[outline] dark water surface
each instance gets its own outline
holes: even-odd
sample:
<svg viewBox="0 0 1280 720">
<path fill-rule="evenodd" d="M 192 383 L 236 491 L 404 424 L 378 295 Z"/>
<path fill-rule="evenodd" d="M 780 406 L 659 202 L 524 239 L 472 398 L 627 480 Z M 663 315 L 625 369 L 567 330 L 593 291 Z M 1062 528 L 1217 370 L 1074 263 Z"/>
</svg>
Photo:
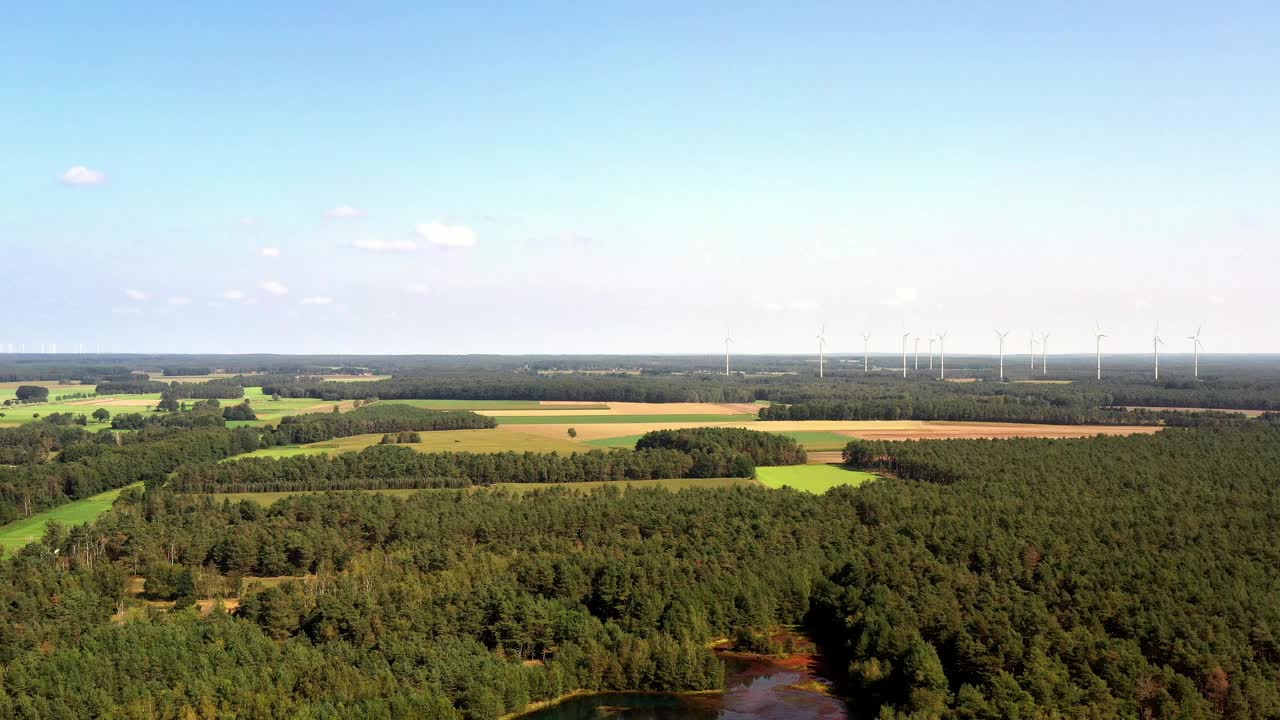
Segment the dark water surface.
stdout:
<svg viewBox="0 0 1280 720">
<path fill-rule="evenodd" d="M 847 720 L 846 707 L 841 700 L 791 686 L 815 679 L 810 672 L 765 661 L 730 660 L 726 663 L 728 675 L 725 694 L 695 695 L 604 694 L 578 697 L 525 716 L 524 720 L 602 720 L 606 718 L 627 720 Z"/>
</svg>

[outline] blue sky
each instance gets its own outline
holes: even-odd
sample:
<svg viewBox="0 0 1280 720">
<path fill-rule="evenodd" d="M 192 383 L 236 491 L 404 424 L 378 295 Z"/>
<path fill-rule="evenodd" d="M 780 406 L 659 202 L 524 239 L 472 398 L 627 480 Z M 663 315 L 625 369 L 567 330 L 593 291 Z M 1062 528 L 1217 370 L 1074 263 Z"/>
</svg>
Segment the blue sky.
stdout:
<svg viewBox="0 0 1280 720">
<path fill-rule="evenodd" d="M 1275 312 L 1280 264 L 1280 8 L 1268 3 L 1049 3 L 760 4 L 725 3 L 469 4 L 448 8 L 412 3 L 124 4 L 50 2 L 8 9 L 0 40 L 0 138 L 0 238 L 10 310 L 0 318 L 0 344 L 185 352 L 715 352 L 728 324 L 741 352 L 804 352 L 823 322 L 833 351 L 858 350 L 864 327 L 890 351 L 904 324 L 917 334 L 948 327 L 954 352 L 993 351 L 992 326 L 1051 330 L 1061 352 L 1088 350 L 1095 317 L 1109 329 L 1113 351 L 1144 351 L 1158 319 L 1174 352 L 1201 321 L 1210 351 L 1280 351 Z"/>
</svg>

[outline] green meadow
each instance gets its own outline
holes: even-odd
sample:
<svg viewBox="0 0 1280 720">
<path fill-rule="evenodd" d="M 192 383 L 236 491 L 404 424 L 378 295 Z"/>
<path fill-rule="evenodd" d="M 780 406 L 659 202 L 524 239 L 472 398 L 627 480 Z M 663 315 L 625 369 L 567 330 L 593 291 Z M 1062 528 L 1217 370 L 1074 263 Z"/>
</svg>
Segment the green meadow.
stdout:
<svg viewBox="0 0 1280 720">
<path fill-rule="evenodd" d="M 125 488 L 121 488 L 62 505 L 0 527 L 0 545 L 5 553 L 11 553 L 32 542 L 40 539 L 48 522 L 54 520 L 61 522 L 68 526 L 80 525 L 92 520 L 111 507 L 114 501 Z M 141 482 L 127 487 L 132 488 L 141 488 Z"/>
<path fill-rule="evenodd" d="M 790 487 L 794 489 L 817 494 L 822 494 L 834 487 L 845 485 L 856 486 L 880 477 L 871 473 L 850 470 L 834 465 L 795 465 L 791 466 L 761 467 L 757 468 L 757 475 L 760 482 L 767 487 L 774 488 Z"/>
</svg>

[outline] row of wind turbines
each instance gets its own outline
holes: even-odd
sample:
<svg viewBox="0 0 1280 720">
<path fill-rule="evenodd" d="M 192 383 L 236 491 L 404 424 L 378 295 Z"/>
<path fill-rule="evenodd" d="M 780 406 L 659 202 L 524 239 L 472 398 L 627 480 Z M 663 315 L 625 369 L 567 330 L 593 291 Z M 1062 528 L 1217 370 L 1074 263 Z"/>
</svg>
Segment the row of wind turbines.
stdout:
<svg viewBox="0 0 1280 720">
<path fill-rule="evenodd" d="M 1041 375 L 1047 375 L 1048 346 L 1049 332 L 1037 333 L 1032 329 L 1029 333 L 1030 368 L 1033 373 L 1036 369 L 1036 344 L 1041 346 Z M 945 330 L 935 336 L 931 334 L 928 338 L 928 370 L 934 370 L 934 344 L 938 346 L 938 370 L 940 379 L 945 379 L 945 340 L 949 331 Z M 1102 331 L 1100 323 L 1095 323 L 1095 348 L 1097 363 L 1097 379 L 1102 379 L 1102 340 L 1109 336 Z M 1157 322 L 1152 336 L 1153 348 L 1153 363 L 1155 379 L 1159 380 L 1159 363 L 1160 347 L 1164 342 L 1159 332 L 1159 323 Z M 1004 354 L 1005 342 L 1011 331 L 994 329 L 998 340 L 999 378 L 1004 380 Z M 1201 325 L 1194 335 L 1186 337 L 1193 344 L 1193 376 L 1198 379 L 1199 352 L 1204 348 L 1200 339 Z M 824 378 L 825 344 L 825 324 L 816 337 L 818 348 L 818 378 Z M 902 336 L 902 374 L 905 379 L 908 373 L 908 342 L 912 337 L 912 333 L 904 329 Z M 730 374 L 730 347 L 734 340 L 727 331 L 723 340 L 725 349 L 725 376 Z M 869 372 L 869 347 L 870 333 L 865 331 L 861 334 L 864 341 L 863 373 Z M 914 370 L 920 370 L 920 336 L 915 336 L 914 341 Z"/>
</svg>

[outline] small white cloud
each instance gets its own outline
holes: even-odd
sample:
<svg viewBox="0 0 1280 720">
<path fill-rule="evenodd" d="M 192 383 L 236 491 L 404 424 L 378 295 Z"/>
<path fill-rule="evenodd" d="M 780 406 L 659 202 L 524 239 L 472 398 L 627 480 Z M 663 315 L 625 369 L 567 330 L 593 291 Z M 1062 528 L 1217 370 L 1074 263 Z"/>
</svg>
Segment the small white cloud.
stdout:
<svg viewBox="0 0 1280 720">
<path fill-rule="evenodd" d="M 288 292 L 288 288 L 280 282 L 273 280 L 269 280 L 260 283 L 259 287 L 270 294 L 278 297 L 286 295 Z"/>
<path fill-rule="evenodd" d="M 239 225 L 247 227 L 253 226 L 257 224 L 257 220 L 252 217 L 244 217 L 239 220 Z"/>
<path fill-rule="evenodd" d="M 241 290 L 237 289 L 228 289 L 223 292 L 222 297 L 227 300 L 236 301 L 243 300 L 245 296 Z"/>
<path fill-rule="evenodd" d="M 328 305 L 333 303 L 333 298 L 325 296 L 312 296 L 310 297 L 306 297 L 301 300 L 301 304 L 306 305 Z"/>
<path fill-rule="evenodd" d="M 456 225 L 449 225 L 438 222 L 429 222 L 416 225 L 415 229 L 418 235 L 431 244 L 444 247 L 455 247 L 462 248 L 475 246 L 478 241 L 475 232 L 466 226 Z"/>
<path fill-rule="evenodd" d="M 360 217 L 364 215 L 364 211 L 347 205 L 327 209 L 323 214 L 324 217 L 330 219 L 347 219 Z"/>
<path fill-rule="evenodd" d="M 416 295 L 426 295 L 429 293 L 430 289 L 426 283 L 418 282 L 410 285 L 406 288 L 406 292 Z"/>
<path fill-rule="evenodd" d="M 1207 298 L 1209 303 L 1215 305 L 1223 305 L 1226 303 L 1226 299 L 1220 295 L 1211 295 Z"/>
<path fill-rule="evenodd" d="M 60 181 L 64 184 L 69 185 L 99 185 L 105 183 L 106 179 L 106 174 L 99 170 L 94 170 L 84 166 L 76 166 L 69 169 L 60 177 Z"/>
<path fill-rule="evenodd" d="M 901 287 L 895 289 L 893 295 L 890 299 L 886 300 L 884 304 L 892 306 L 899 306 L 913 303 L 918 300 L 918 290 L 914 287 Z"/>
<path fill-rule="evenodd" d="M 150 297 L 147 293 L 133 288 L 129 288 L 124 291 L 124 293 L 130 300 L 137 301 L 145 301 Z"/>
<path fill-rule="evenodd" d="M 172 296 L 168 298 L 168 304 L 176 306 L 182 306 L 186 305 L 190 303 L 190 299 L 186 297 L 182 296 Z"/>
<path fill-rule="evenodd" d="M 278 257 L 282 254 L 279 248 L 271 247 L 265 247 L 260 249 L 260 255 L 263 257 Z"/>
<path fill-rule="evenodd" d="M 418 246 L 416 242 L 412 240 L 399 240 L 361 239 L 353 242 L 352 247 L 363 250 L 374 252 L 412 252 L 417 250 Z"/>
</svg>

